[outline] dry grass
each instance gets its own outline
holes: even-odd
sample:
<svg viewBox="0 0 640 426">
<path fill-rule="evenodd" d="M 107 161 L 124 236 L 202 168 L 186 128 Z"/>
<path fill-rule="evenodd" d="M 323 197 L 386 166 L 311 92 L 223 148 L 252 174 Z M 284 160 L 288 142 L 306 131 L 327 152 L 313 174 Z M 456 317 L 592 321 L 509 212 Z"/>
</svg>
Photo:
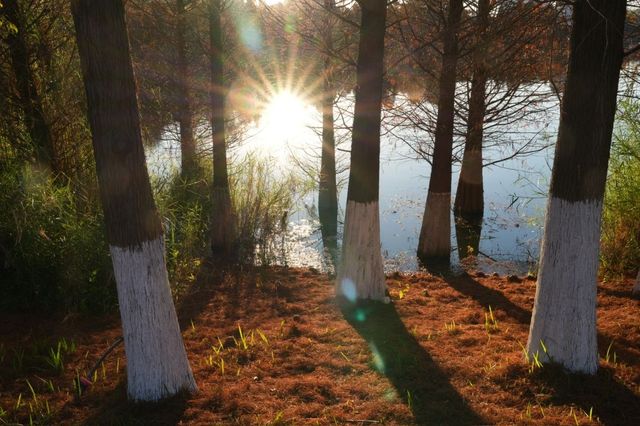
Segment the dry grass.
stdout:
<svg viewBox="0 0 640 426">
<path fill-rule="evenodd" d="M 313 271 L 273 269 L 258 273 L 216 275 L 205 265 L 197 280 L 199 291 L 186 295 L 178 302 L 188 353 L 201 392 L 193 396 L 180 396 L 160 404 L 129 405 L 125 399 L 124 350 L 119 347 L 99 370 L 95 382 L 81 400 L 74 399 L 73 380 L 76 370 L 83 374 L 119 334 L 117 318 L 69 318 L 65 321 L 15 317 L 0 320 L 0 336 L 5 347 L 0 354 L 0 407 L 6 411 L 0 421 L 28 423 L 30 410 L 34 422 L 64 424 L 377 424 L 580 424 L 640 424 L 640 324 L 637 320 L 639 302 L 630 298 L 631 282 L 609 282 L 599 287 L 599 337 L 602 368 L 595 378 L 571 376 L 551 367 L 533 370 L 523 359 L 521 344 L 525 344 L 535 287 L 534 281 L 509 282 L 504 278 L 466 276 L 443 279 L 426 274 L 394 275 L 388 279 L 392 305 L 337 306 L 329 278 Z M 29 346 L 46 338 L 51 346 L 61 337 L 75 342 L 76 351 L 64 355 L 64 372 L 59 375 L 30 359 Z M 21 370 L 16 370 L 12 361 L 21 348 L 27 354 Z M 35 387 L 39 412 L 26 379 Z M 55 391 L 48 391 L 45 380 L 51 380 Z M 18 395 L 22 394 L 22 406 L 15 408 Z"/>
</svg>

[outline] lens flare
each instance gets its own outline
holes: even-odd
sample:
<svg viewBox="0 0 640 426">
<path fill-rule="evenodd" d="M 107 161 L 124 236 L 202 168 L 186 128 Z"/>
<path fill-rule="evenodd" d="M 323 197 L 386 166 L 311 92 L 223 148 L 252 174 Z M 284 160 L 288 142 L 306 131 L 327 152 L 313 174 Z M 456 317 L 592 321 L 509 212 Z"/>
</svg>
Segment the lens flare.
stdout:
<svg viewBox="0 0 640 426">
<path fill-rule="evenodd" d="M 356 301 L 357 296 L 357 292 L 356 287 L 353 281 L 348 278 L 344 278 L 341 283 L 340 287 L 340 291 L 344 297 L 352 303 Z"/>
</svg>

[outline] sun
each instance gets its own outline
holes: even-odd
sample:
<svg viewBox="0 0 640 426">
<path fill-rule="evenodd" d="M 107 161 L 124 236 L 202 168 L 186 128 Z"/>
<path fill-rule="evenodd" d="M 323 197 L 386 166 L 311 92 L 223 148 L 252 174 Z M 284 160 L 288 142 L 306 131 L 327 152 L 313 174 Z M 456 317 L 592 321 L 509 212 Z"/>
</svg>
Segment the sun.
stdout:
<svg viewBox="0 0 640 426">
<path fill-rule="evenodd" d="M 276 94 L 270 99 L 265 108 L 260 120 L 262 125 L 272 128 L 277 131 L 288 133 L 288 129 L 303 126 L 308 117 L 307 111 L 308 107 L 302 99 L 290 92 L 285 91 Z"/>
<path fill-rule="evenodd" d="M 264 135 L 265 142 L 272 144 L 297 143 L 300 139 L 304 138 L 313 119 L 313 108 L 300 97 L 289 91 L 282 91 L 273 95 L 266 105 L 262 113 L 259 121 L 259 125 Z"/>
<path fill-rule="evenodd" d="M 321 117 L 318 111 L 308 99 L 294 91 L 280 90 L 272 93 L 260 107 L 259 117 L 249 128 L 245 142 L 242 146 L 242 152 L 255 154 L 278 161 L 285 169 L 288 160 L 294 151 L 298 155 L 319 145 L 317 133 L 318 122 L 321 122 Z"/>
</svg>

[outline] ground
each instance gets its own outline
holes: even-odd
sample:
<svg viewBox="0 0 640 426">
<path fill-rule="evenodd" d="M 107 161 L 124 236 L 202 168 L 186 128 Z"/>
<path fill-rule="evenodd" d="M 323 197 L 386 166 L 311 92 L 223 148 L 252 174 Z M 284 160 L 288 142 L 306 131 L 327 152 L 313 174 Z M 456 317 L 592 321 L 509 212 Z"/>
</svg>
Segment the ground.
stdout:
<svg viewBox="0 0 640 426">
<path fill-rule="evenodd" d="M 182 395 L 158 404 L 127 404 L 124 349 L 119 345 L 98 368 L 89 387 L 78 398 L 75 381 L 86 374 L 120 333 L 118 315 L 102 318 L 79 316 L 37 318 L 33 315 L 0 316 L 0 423 L 81 424 L 361 424 L 416 425 L 495 424 L 640 425 L 640 325 L 638 313 L 640 302 L 631 298 L 632 279 L 599 284 L 598 323 L 601 369 L 596 377 L 569 376 L 556 367 L 540 367 L 523 356 L 535 290 L 533 279 L 490 276 L 473 272 L 455 277 L 439 277 L 424 273 L 391 275 L 387 279 L 392 303 L 353 306 L 336 303 L 331 278 L 314 270 L 276 268 L 239 273 L 214 273 L 212 267 L 204 267 L 190 292 L 179 297 L 177 303 L 188 354 L 200 391 L 194 395 Z"/>
</svg>

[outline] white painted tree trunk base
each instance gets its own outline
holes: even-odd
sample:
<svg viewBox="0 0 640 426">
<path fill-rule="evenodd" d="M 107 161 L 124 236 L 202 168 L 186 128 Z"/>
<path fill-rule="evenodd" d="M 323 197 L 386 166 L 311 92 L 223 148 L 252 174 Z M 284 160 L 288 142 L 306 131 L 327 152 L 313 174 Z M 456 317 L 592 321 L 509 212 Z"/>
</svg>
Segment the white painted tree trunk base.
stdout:
<svg viewBox="0 0 640 426">
<path fill-rule="evenodd" d="M 165 239 L 161 236 L 155 240 L 145 242 L 137 247 L 124 248 L 110 245 L 111 254 L 117 286 L 127 362 L 128 396 L 135 401 L 156 401 L 175 394 L 183 390 L 191 392 L 198 390 L 189 365 L 170 290 L 165 261 Z"/>
<path fill-rule="evenodd" d="M 443 193 L 428 192 L 427 198 L 419 242 L 418 252 L 419 256 L 429 258 L 449 258 L 451 250 L 451 192 Z"/>
<path fill-rule="evenodd" d="M 342 296 L 353 302 L 359 299 L 366 299 L 382 301 L 388 301 L 386 294 L 386 285 L 380 245 L 380 227 L 378 202 L 360 203 L 349 199 L 346 206 L 343 241 L 342 260 L 337 279 L 336 286 L 337 295 Z"/>
<path fill-rule="evenodd" d="M 590 374 L 595 374 L 599 364 L 597 346 L 596 313 L 597 278 L 602 201 L 591 201 L 572 202 L 557 198 L 551 197 L 548 204 L 544 235 L 541 251 L 538 281 L 527 348 L 530 356 L 537 353 L 541 362 L 553 362 L 561 364 L 569 371 Z"/>
<path fill-rule="evenodd" d="M 637 296 L 640 296 L 640 271 L 639 269 L 635 284 L 633 288 L 632 293 Z"/>
</svg>

